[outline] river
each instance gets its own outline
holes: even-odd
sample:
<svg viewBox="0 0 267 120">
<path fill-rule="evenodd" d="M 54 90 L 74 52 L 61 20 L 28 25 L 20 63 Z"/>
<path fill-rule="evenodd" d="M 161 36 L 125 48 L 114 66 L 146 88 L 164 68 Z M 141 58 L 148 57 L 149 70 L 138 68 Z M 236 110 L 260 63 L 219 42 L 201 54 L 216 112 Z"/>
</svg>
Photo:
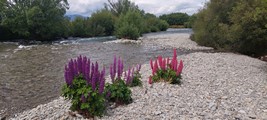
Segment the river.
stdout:
<svg viewBox="0 0 267 120">
<path fill-rule="evenodd" d="M 61 87 L 64 82 L 64 76 L 63 74 L 64 66 L 70 58 L 74 58 L 80 55 L 86 55 L 93 61 L 98 61 L 103 66 L 108 66 L 112 61 L 114 55 L 121 56 L 126 64 L 126 67 L 135 64 L 142 64 L 159 55 L 172 55 L 172 48 L 161 48 L 160 46 L 156 46 L 143 44 L 104 44 L 103 42 L 116 39 L 113 37 L 101 37 L 99 38 L 82 38 L 73 40 L 57 41 L 50 44 L 42 44 L 27 46 L 18 45 L 17 43 L 0 43 L 0 117 L 5 116 L 9 117 L 14 115 L 17 113 L 36 107 L 37 105 L 47 103 L 60 96 Z M 153 33 L 145 34 L 143 38 L 155 35 L 160 35 L 185 33 L 189 34 L 193 33 L 191 29 L 169 29 L 168 31 L 164 32 Z M 179 55 L 195 52 L 186 50 L 181 51 L 177 50 Z"/>
</svg>

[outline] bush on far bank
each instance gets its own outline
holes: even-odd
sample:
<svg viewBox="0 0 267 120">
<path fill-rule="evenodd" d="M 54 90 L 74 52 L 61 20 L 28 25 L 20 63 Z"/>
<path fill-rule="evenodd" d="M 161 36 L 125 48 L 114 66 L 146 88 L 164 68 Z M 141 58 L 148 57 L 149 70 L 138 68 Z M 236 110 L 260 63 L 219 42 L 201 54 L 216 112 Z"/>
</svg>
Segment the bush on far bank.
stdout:
<svg viewBox="0 0 267 120">
<path fill-rule="evenodd" d="M 125 14 L 120 15 L 118 21 L 116 22 L 115 29 L 115 33 L 116 37 L 121 38 L 134 39 L 135 41 L 138 37 L 142 36 L 141 35 L 144 31 L 144 20 L 141 15 L 139 11 L 129 11 Z"/>
</svg>

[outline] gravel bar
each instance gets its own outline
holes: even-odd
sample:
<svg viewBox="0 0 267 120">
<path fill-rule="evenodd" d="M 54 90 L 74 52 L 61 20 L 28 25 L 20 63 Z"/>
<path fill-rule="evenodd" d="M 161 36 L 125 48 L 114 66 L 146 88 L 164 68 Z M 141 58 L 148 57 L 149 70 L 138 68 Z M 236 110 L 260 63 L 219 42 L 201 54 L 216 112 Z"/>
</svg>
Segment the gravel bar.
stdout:
<svg viewBox="0 0 267 120">
<path fill-rule="evenodd" d="M 128 119 L 141 120 L 146 119 L 150 120 L 173 119 L 178 119 L 185 120 L 192 119 L 196 120 L 209 119 L 240 119 L 245 120 L 250 119 L 267 120 L 267 63 L 247 56 L 230 53 L 208 53 L 199 52 L 178 56 L 178 60 L 182 59 L 185 65 L 182 76 L 183 77 L 181 85 L 172 85 L 165 83 L 156 83 L 151 86 L 148 83 L 148 78 L 151 74 L 150 65 L 147 63 L 143 65 L 141 71 L 142 75 L 143 87 L 137 87 L 131 88 L 132 91 L 133 103 L 115 108 L 111 106 L 107 109 L 107 113 L 101 118 L 96 117 L 95 119 L 111 120 L 114 119 Z M 21 119 L 42 119 L 53 120 L 84 119 L 82 116 L 76 113 L 75 116 L 71 115 L 69 110 L 70 102 L 61 97 L 47 104 L 41 105 L 33 109 L 17 114 L 15 118 L 11 118 L 12 120 Z M 144 38 L 146 43 L 161 45 L 163 47 L 172 47 L 188 49 L 213 49 L 210 48 L 198 46 L 195 42 L 191 41 L 188 34 L 178 34 L 174 35 L 163 36 L 160 38 L 156 37 Z"/>
</svg>

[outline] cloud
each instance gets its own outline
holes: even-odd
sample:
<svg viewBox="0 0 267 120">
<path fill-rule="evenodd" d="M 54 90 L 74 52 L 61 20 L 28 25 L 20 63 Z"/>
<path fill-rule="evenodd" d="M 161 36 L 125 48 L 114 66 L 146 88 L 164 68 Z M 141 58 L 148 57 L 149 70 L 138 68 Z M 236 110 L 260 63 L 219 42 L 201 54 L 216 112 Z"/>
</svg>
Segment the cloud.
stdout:
<svg viewBox="0 0 267 120">
<path fill-rule="evenodd" d="M 159 15 L 171 13 L 176 12 L 182 12 L 187 13 L 191 15 L 191 14 L 195 13 L 204 6 L 205 2 L 209 1 L 207 0 L 161 0 L 130 0 L 136 4 L 142 9 L 149 13 L 156 14 L 154 15 Z M 107 1 L 108 0 L 68 0 L 69 2 L 70 8 L 67 12 L 67 14 L 79 14 L 85 16 L 89 16 L 94 12 L 97 10 L 102 9 Z"/>
</svg>

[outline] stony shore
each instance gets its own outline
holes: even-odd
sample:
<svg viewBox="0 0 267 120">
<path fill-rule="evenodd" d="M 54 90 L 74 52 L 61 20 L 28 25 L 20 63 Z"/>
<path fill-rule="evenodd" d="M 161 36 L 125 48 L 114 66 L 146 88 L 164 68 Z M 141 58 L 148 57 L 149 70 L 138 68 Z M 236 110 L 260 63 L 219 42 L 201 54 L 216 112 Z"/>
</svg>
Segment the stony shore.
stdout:
<svg viewBox="0 0 267 120">
<path fill-rule="evenodd" d="M 267 63 L 247 56 L 230 53 L 209 53 L 197 52 L 186 55 L 178 56 L 178 60 L 183 59 L 185 67 L 183 73 L 182 85 L 172 85 L 164 83 L 156 83 L 152 86 L 148 84 L 148 77 L 151 73 L 150 67 L 148 63 L 143 65 L 141 71 L 142 75 L 143 87 L 139 87 L 131 88 L 132 90 L 133 103 L 115 108 L 113 107 L 109 107 L 105 116 L 97 119 L 116 119 L 151 119 L 155 120 L 162 119 L 179 119 L 183 120 L 192 119 L 196 120 L 201 119 L 252 119 L 267 120 Z M 41 105 L 31 110 L 18 114 L 14 119 L 49 119 L 47 120 L 83 119 L 80 115 L 72 116 L 69 112 L 70 103 L 61 97 L 47 104 Z M 143 42 L 147 44 L 156 44 L 163 47 L 172 47 L 182 49 L 205 50 L 210 48 L 199 46 L 194 42 L 190 40 L 188 34 L 172 34 L 155 38 L 151 37 L 147 38 L 143 38 Z"/>
</svg>

